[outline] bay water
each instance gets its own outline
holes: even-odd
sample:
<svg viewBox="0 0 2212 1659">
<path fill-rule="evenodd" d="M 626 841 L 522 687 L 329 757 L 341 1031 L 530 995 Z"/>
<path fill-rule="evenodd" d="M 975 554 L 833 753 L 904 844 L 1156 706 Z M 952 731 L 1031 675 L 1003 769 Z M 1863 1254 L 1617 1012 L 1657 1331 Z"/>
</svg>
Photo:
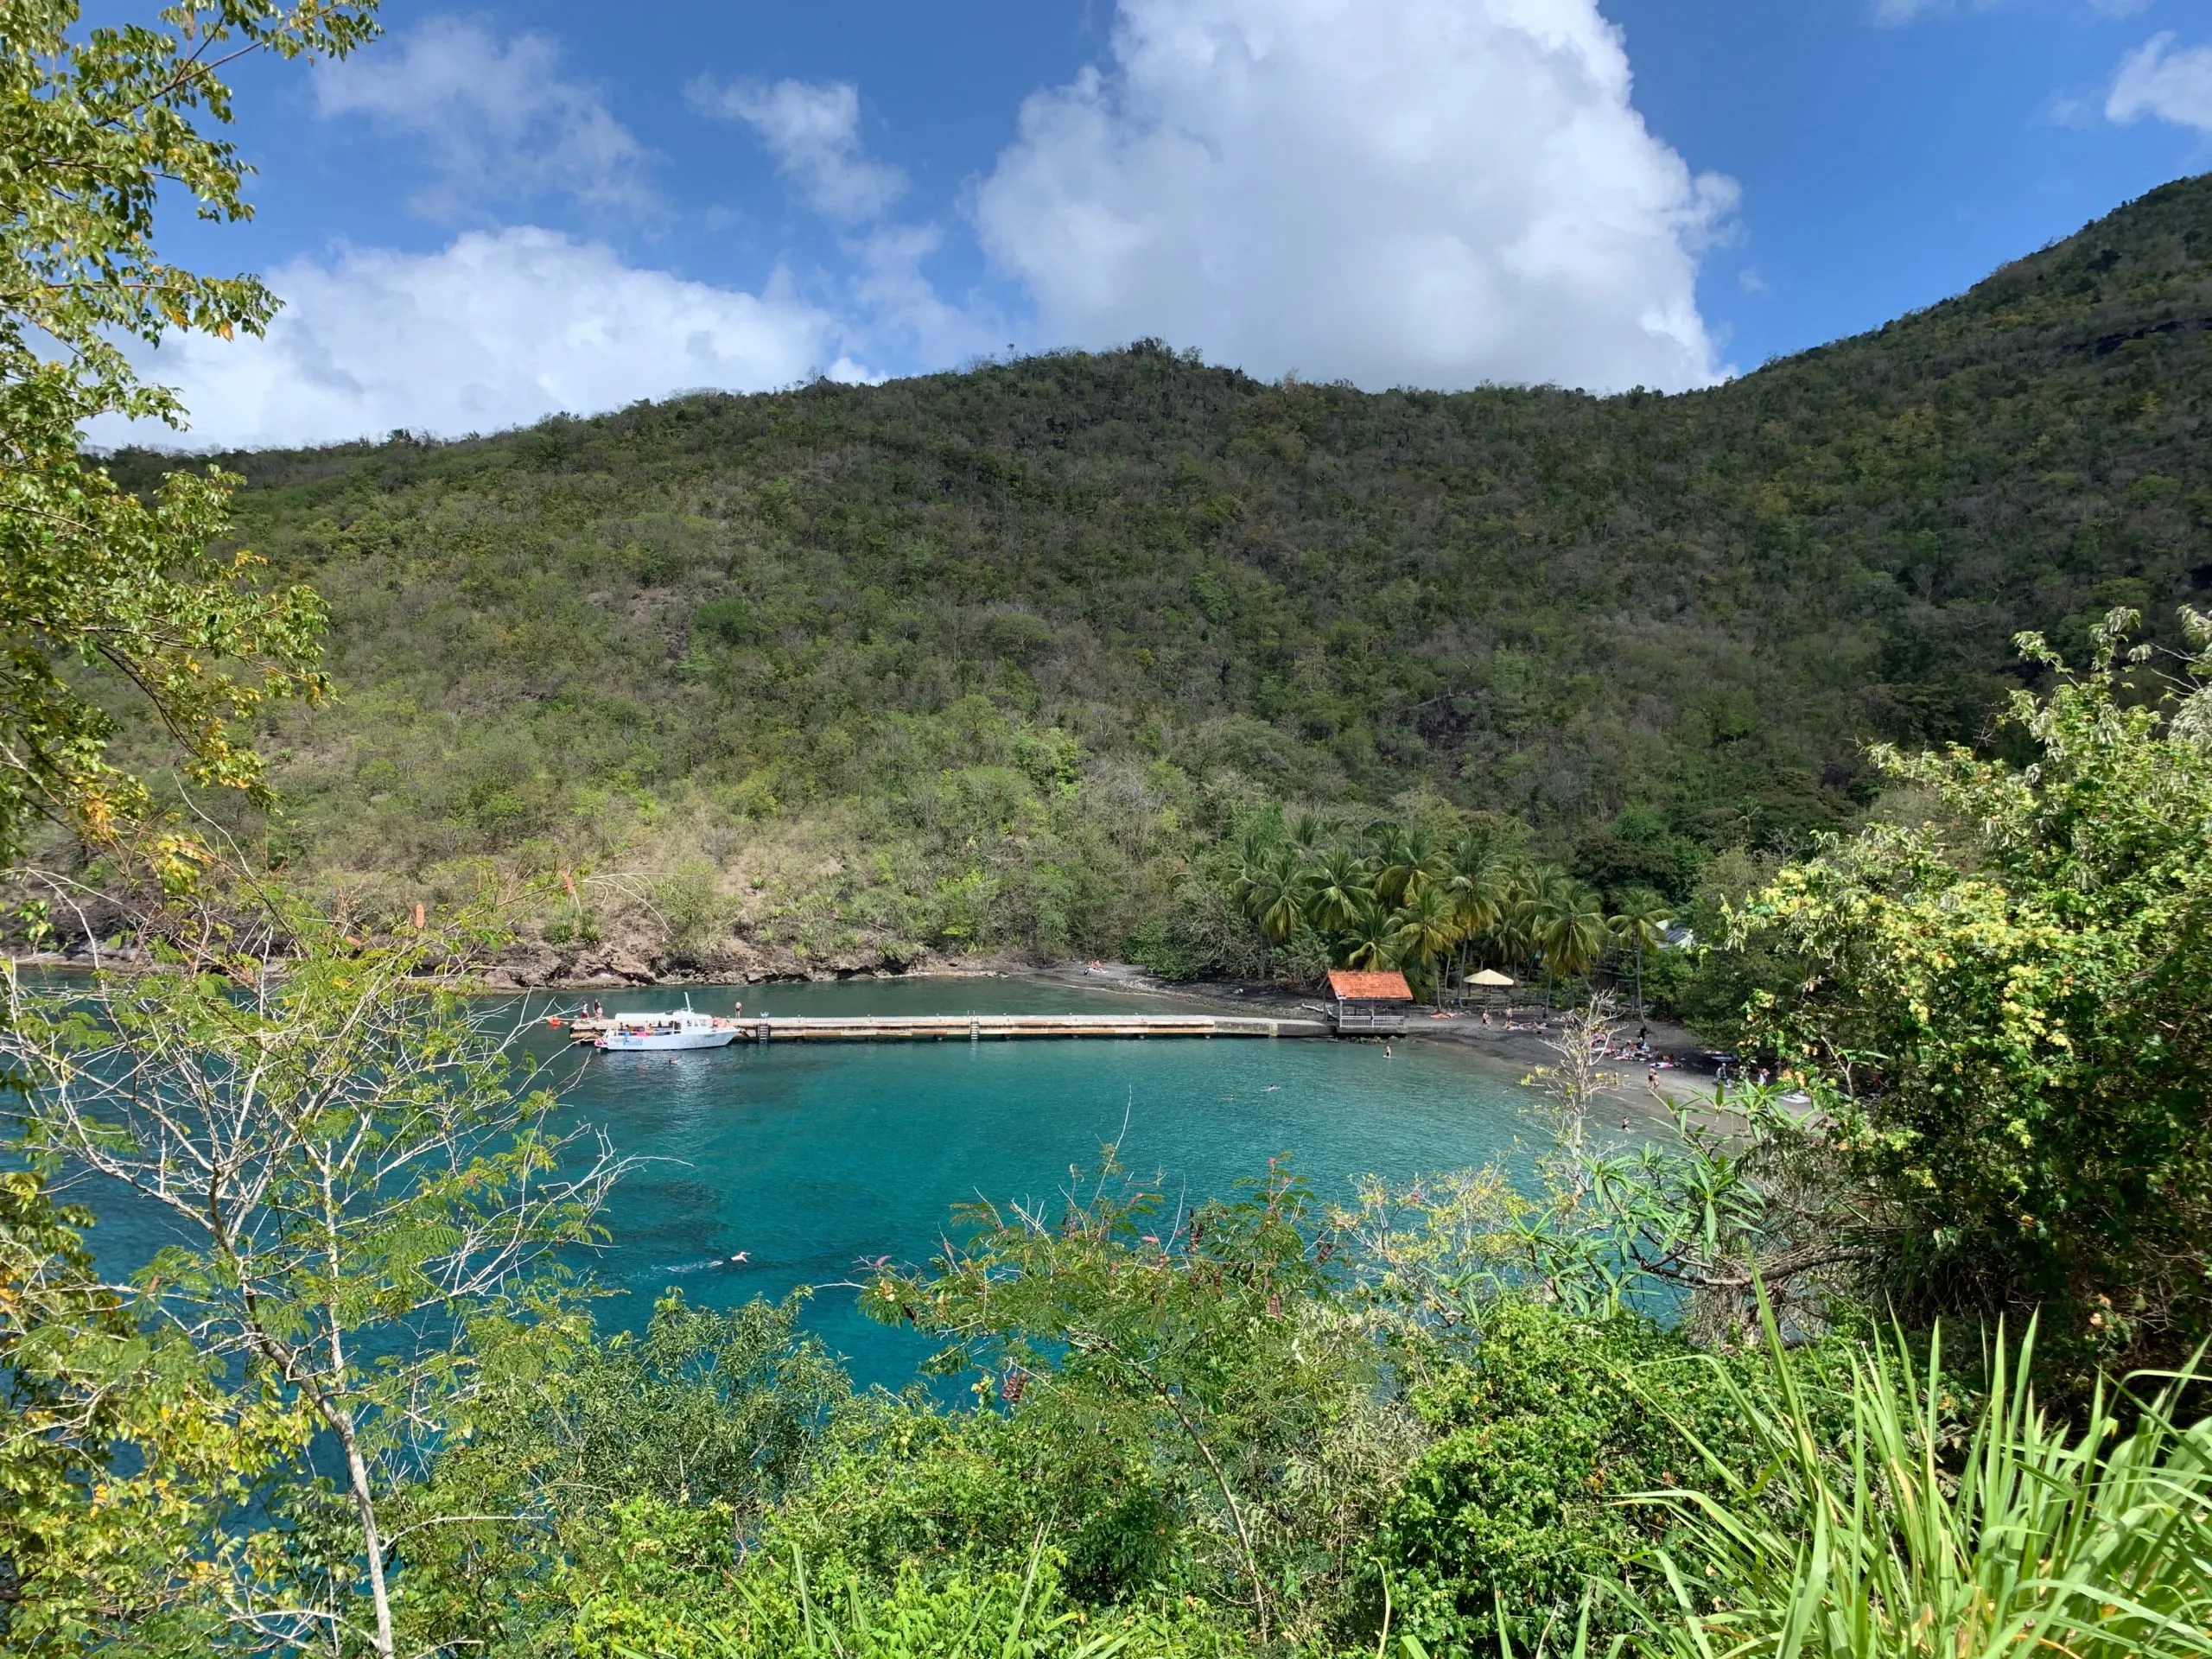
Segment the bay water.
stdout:
<svg viewBox="0 0 2212 1659">
<path fill-rule="evenodd" d="M 859 1383 L 905 1384 L 927 1344 L 866 1319 L 850 1287 L 870 1261 L 926 1262 L 951 1225 L 950 1206 L 964 1201 L 1017 1202 L 1058 1219 L 1064 1192 L 1095 1173 L 1108 1142 L 1134 1176 L 1159 1179 L 1167 1205 L 1232 1195 L 1239 1178 L 1264 1176 L 1270 1157 L 1286 1157 L 1322 1201 L 1350 1198 L 1355 1176 L 1376 1173 L 1398 1179 L 1503 1159 L 1526 1129 L 1516 1072 L 1445 1044 L 1237 1038 L 1042 1039 L 971 1042 L 957 1036 L 941 1042 L 780 1043 L 677 1054 L 594 1054 L 567 1096 L 566 1113 L 606 1129 L 619 1153 L 647 1160 L 617 1185 L 607 1219 L 613 1236 L 592 1266 L 600 1281 L 624 1294 L 601 1305 L 601 1320 L 639 1325 L 664 1287 L 713 1306 L 816 1286 L 806 1322 L 846 1359 Z M 748 1015 L 1194 1011 L 1191 1002 L 1004 978 L 920 979 L 694 990 L 700 1009 L 725 1014 L 740 995 Z M 671 1006 L 670 992 L 655 990 L 604 998 L 610 1014 Z"/>
<path fill-rule="evenodd" d="M 610 1293 L 596 1306 L 602 1326 L 640 1328 L 666 1290 L 715 1307 L 812 1287 L 804 1322 L 844 1359 L 858 1384 L 906 1385 L 930 1346 L 921 1337 L 876 1325 L 859 1312 L 855 1286 L 870 1262 L 927 1262 L 952 1224 L 952 1205 L 978 1199 L 1039 1207 L 1057 1220 L 1063 1192 L 1095 1173 L 1109 1142 L 1132 1175 L 1159 1181 L 1168 1206 L 1224 1196 L 1283 1156 L 1323 1201 L 1348 1199 L 1363 1173 L 1398 1179 L 1506 1159 L 1529 1131 L 1517 1071 L 1452 1045 L 1306 1039 L 1179 1038 L 741 1044 L 677 1054 L 565 1052 L 565 1033 L 531 1023 L 522 1042 L 568 1082 L 559 1113 L 564 1127 L 594 1127 L 636 1165 L 615 1187 L 604 1217 L 609 1241 L 575 1262 Z M 701 1011 L 791 1015 L 1198 1011 L 1193 1002 L 1011 977 L 915 979 L 690 988 Z M 78 1189 L 101 1215 L 91 1241 L 109 1272 L 128 1272 L 151 1257 L 169 1224 L 129 1194 Z M 520 1020 L 601 1000 L 610 1014 L 678 1007 L 684 992 L 648 988 L 511 1001 L 500 1012 Z"/>
</svg>

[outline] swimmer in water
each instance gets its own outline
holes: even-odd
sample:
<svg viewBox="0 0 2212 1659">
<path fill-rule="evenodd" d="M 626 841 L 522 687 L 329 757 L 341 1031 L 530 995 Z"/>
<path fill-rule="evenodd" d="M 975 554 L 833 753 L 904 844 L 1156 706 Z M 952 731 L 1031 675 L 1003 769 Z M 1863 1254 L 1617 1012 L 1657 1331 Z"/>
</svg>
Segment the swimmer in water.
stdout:
<svg viewBox="0 0 2212 1659">
<path fill-rule="evenodd" d="M 726 1265 L 734 1266 L 743 1265 L 749 1261 L 749 1252 L 741 1250 L 728 1257 Z"/>
</svg>

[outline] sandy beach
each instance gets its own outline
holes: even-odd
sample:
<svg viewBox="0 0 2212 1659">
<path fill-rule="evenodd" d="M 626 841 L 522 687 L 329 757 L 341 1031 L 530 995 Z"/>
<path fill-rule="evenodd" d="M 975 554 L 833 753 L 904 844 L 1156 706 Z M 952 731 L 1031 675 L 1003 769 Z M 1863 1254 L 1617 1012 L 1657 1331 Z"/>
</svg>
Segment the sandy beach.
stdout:
<svg viewBox="0 0 2212 1659">
<path fill-rule="evenodd" d="M 1316 1019 L 1326 1014 L 1326 1002 L 1319 994 L 1281 987 L 1209 981 L 1172 983 L 1160 981 L 1134 963 L 1077 962 L 1028 972 L 1027 976 L 1090 988 L 1184 998 L 1225 1011 L 1268 1011 Z M 1526 1073 L 1559 1060 L 1547 1033 L 1535 1027 L 1538 1009 L 1519 1010 L 1510 1030 L 1503 1013 L 1494 1011 L 1488 1024 L 1479 1010 L 1446 1011 L 1442 1015 L 1419 1005 L 1409 1010 L 1406 1040 L 1459 1045 Z M 1644 1063 L 1625 1058 L 1611 1065 L 1621 1081 L 1604 1095 L 1631 1114 L 1664 1117 L 1669 1103 L 1699 1103 L 1717 1107 L 1713 1075 L 1682 1066 L 1658 1070 L 1655 1084 Z M 1632 1014 L 1620 1021 L 1623 1034 L 1632 1040 L 1639 1027 L 1646 1027 L 1655 1056 L 1681 1055 L 1701 1052 L 1707 1046 L 1683 1027 L 1653 1017 L 1638 1021 Z"/>
</svg>

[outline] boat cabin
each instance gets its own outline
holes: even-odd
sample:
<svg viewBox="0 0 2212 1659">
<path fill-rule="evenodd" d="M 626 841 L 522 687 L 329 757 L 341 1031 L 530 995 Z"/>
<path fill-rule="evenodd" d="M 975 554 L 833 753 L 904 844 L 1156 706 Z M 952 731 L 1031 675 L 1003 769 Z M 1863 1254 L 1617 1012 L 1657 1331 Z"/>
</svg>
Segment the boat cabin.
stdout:
<svg viewBox="0 0 2212 1659">
<path fill-rule="evenodd" d="M 1401 1034 L 1405 1033 L 1413 996 L 1404 976 L 1397 971 L 1331 970 L 1327 979 L 1335 1005 L 1332 1014 L 1338 1035 Z"/>
</svg>

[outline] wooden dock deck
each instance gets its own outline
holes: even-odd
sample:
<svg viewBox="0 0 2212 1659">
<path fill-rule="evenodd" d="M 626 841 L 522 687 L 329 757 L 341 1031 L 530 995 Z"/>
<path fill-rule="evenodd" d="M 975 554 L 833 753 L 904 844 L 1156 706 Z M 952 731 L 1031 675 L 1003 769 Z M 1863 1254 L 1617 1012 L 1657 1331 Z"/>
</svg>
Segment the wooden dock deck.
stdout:
<svg viewBox="0 0 2212 1659">
<path fill-rule="evenodd" d="M 952 1014 L 887 1016 L 738 1018 L 741 1040 L 765 1042 L 791 1040 L 1001 1040 L 1021 1039 L 1274 1038 L 1325 1037 L 1332 1034 L 1328 1023 L 1319 1020 L 1270 1017 L 1151 1014 Z"/>
</svg>

